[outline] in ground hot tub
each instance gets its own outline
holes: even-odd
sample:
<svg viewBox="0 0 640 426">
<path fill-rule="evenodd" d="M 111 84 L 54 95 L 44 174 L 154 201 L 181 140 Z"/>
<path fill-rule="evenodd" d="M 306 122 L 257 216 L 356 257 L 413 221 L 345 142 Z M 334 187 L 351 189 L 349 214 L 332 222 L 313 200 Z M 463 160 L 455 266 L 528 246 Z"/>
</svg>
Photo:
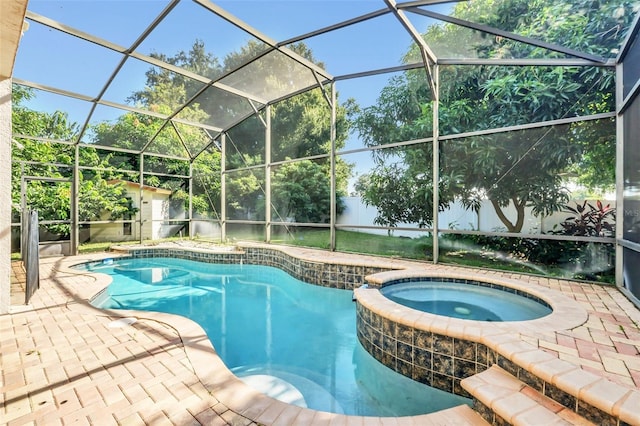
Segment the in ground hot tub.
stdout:
<svg viewBox="0 0 640 426">
<path fill-rule="evenodd" d="M 524 321 L 544 317 L 552 312 L 551 307 L 544 301 L 523 291 L 504 286 L 476 281 L 435 278 L 416 278 L 408 281 L 386 283 L 380 292 L 389 299 L 410 308 L 439 315 L 462 319 L 485 321 Z"/>
<path fill-rule="evenodd" d="M 584 323 L 588 317 L 586 310 L 575 301 L 550 288 L 535 283 L 535 278 L 517 280 L 495 275 L 466 274 L 449 268 L 437 271 L 411 270 L 386 271 L 366 277 L 369 285 L 356 288 L 353 295 L 357 305 L 357 336 L 364 349 L 386 366 L 412 379 L 466 397 L 470 396 L 460 385 L 461 380 L 483 371 L 495 364 L 523 375 L 531 374 L 518 361 L 528 366 L 538 350 L 525 341 L 539 334 L 572 329 Z M 531 301 L 537 313 L 521 315 Z M 506 302 L 506 307 L 498 308 Z"/>
</svg>

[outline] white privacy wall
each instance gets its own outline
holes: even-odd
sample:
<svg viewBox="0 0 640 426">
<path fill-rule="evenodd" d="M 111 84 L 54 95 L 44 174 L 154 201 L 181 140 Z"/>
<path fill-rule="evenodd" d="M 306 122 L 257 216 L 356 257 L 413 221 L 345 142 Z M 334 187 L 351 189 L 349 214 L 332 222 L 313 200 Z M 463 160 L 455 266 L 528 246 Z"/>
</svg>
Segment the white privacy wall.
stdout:
<svg viewBox="0 0 640 426">
<path fill-rule="evenodd" d="M 467 210 L 458 202 L 454 203 L 447 209 L 439 213 L 439 229 L 479 230 L 487 232 L 498 231 L 506 231 L 506 228 L 499 219 L 490 201 L 485 200 L 477 214 L 471 210 Z M 337 225 L 370 226 L 376 226 L 374 220 L 377 214 L 377 209 L 372 206 L 366 206 L 359 197 L 345 197 L 346 210 L 337 219 Z M 572 215 L 565 212 L 557 212 L 550 216 L 542 217 L 533 215 L 531 208 L 526 208 L 526 217 L 522 232 L 531 234 L 546 233 L 556 228 L 560 229 L 560 223 Z M 511 222 L 515 222 L 516 216 L 515 208 L 511 205 L 503 210 Z M 416 236 L 415 232 L 398 230 L 392 233 L 396 236 Z M 365 230 L 364 232 L 379 234 L 386 234 L 387 230 Z M 415 224 L 398 224 L 397 227 L 415 227 Z M 574 206 L 576 202 L 581 203 L 585 200 L 570 201 L 569 205 Z M 614 201 L 603 201 L 604 204 L 616 205 Z M 594 206 L 596 201 L 590 201 Z"/>
</svg>

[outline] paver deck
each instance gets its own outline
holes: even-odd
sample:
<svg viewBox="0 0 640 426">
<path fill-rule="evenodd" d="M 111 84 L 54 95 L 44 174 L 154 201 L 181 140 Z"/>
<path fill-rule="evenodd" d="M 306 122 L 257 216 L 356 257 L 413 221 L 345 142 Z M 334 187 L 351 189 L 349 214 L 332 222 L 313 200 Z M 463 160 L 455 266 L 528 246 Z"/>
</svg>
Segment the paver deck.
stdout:
<svg viewBox="0 0 640 426">
<path fill-rule="evenodd" d="M 284 424 L 335 424 L 336 418 L 325 412 L 309 418 L 311 410 L 295 412 L 272 406 L 263 408 L 257 398 L 253 412 L 241 409 L 254 394 L 242 394 L 235 385 L 214 385 L 219 378 L 209 358 L 214 352 L 208 341 L 174 317 L 167 321 L 167 314 L 136 316 L 136 322 L 118 321 L 118 316 L 92 307 L 86 300 L 107 284 L 90 274 L 70 274 L 64 270 L 72 264 L 104 257 L 100 253 L 75 257 L 41 259 L 41 286 L 27 307 L 19 294 L 24 273 L 18 263 L 14 265 L 12 312 L 0 316 L 0 424 L 16 425 L 29 424 L 204 424 L 221 425 Z M 578 301 L 588 310 L 589 318 L 586 323 L 571 330 L 522 336 L 524 340 L 558 357 L 627 387 L 640 389 L 640 311 L 614 287 L 475 269 L 477 275 L 496 274 L 555 289 Z M 314 256 L 336 258 L 350 255 L 317 251 Z M 425 268 L 463 270 L 459 268 L 425 264 Z M 354 424 L 367 424 L 367 418 L 353 417 Z M 398 419 L 397 424 L 414 424 Z"/>
</svg>

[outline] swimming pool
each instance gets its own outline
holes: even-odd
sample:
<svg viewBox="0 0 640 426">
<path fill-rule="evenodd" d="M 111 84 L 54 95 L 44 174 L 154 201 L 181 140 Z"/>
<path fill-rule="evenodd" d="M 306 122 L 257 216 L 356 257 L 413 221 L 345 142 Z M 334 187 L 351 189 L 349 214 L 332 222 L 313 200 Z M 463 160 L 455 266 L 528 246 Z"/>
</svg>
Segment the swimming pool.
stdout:
<svg viewBox="0 0 640 426">
<path fill-rule="evenodd" d="M 383 366 L 365 351 L 357 341 L 355 308 L 351 291 L 314 286 L 295 279 L 277 268 L 253 265 L 221 265 L 169 258 L 115 260 L 111 263 L 95 263 L 84 265 L 85 269 L 112 275 L 114 281 L 94 302 L 95 306 L 111 309 L 122 308 L 166 312 L 185 316 L 197 322 L 204 328 L 217 351 L 229 369 L 251 386 L 281 400 L 314 409 L 350 415 L 391 416 L 404 416 L 428 413 L 464 403 L 470 404 L 470 400 L 418 383 Z"/>
<path fill-rule="evenodd" d="M 387 285 L 380 290 L 383 295 L 392 300 L 405 306 L 422 311 L 455 318 L 482 321 L 524 321 L 540 318 L 551 313 L 551 308 L 545 303 L 522 293 L 517 294 L 513 291 L 508 291 L 507 287 L 497 288 L 477 282 L 458 282 L 452 279 L 446 282 L 441 279 L 428 280 L 424 278 L 400 283 Z"/>
</svg>

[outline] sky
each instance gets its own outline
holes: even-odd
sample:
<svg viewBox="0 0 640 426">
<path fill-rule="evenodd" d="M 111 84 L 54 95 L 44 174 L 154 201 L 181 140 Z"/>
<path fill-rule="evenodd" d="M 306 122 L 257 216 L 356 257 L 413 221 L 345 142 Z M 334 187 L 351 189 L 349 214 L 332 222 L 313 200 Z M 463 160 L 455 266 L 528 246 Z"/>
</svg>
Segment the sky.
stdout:
<svg viewBox="0 0 640 426">
<path fill-rule="evenodd" d="M 16 62 L 15 77 L 95 97 L 116 67 L 121 56 L 92 44 L 74 38 L 32 22 L 23 37 Z M 402 58 L 413 42 L 392 14 L 384 16 L 324 35 L 305 40 L 317 59 L 324 63 L 328 72 L 335 76 L 400 65 Z M 386 7 L 382 0 L 290 0 L 284 1 L 250 0 L 228 0 L 215 3 L 276 42 L 280 41 Z M 97 36 L 123 47 L 129 47 L 168 3 L 163 0 L 73 0 L 30 0 L 29 10 L 75 28 Z M 241 48 L 252 37 L 191 1 L 183 0 L 137 49 L 144 54 L 161 52 L 171 56 L 181 50 L 187 50 L 196 39 L 203 40 L 208 50 L 220 58 Z M 144 86 L 144 72 L 149 68 L 148 64 L 129 61 L 123 69 L 127 73 L 115 80 L 104 98 L 123 104 L 130 93 Z M 357 97 L 364 104 L 371 104 L 376 100 L 371 85 L 384 84 L 389 77 L 367 79 L 366 83 L 340 84 L 343 97 Z"/>
<path fill-rule="evenodd" d="M 330 73 L 337 75 L 397 64 L 411 42 L 408 36 L 390 15 L 376 20 L 307 41 L 318 59 L 325 63 Z M 381 8 L 383 4 L 382 0 L 336 1 L 245 1 L 239 0 L 216 3 L 272 39 L 279 41 L 352 17 Z M 128 48 L 162 9 L 167 2 L 158 0 L 117 1 L 73 1 L 31 0 L 29 10 Z M 71 75 L 68 68 L 77 67 L 101 78 L 113 71 L 112 64 L 119 59 L 119 54 L 103 52 L 100 48 L 64 35 L 35 23 L 31 23 L 23 38 L 18 54 L 15 76 L 27 75 L 54 82 L 64 81 L 64 74 Z M 189 48 L 195 39 L 201 39 L 216 56 L 221 57 L 241 47 L 252 37 L 207 11 L 195 2 L 183 0 L 138 48 L 142 53 L 161 52 L 170 55 Z M 90 82 L 74 80 L 65 83 L 91 91 Z M 343 43 L 347 36 L 350 43 Z M 45 70 L 42 64 L 48 64 Z"/>
<path fill-rule="evenodd" d="M 121 62 L 122 55 L 57 31 L 32 21 L 24 34 L 17 54 L 14 77 L 20 79 L 73 92 L 95 99 Z M 316 59 L 323 62 L 330 75 L 338 76 L 401 65 L 403 56 L 414 42 L 392 13 L 362 23 L 304 40 Z M 220 0 L 213 3 L 273 40 L 278 42 L 387 7 L 384 0 Z M 128 49 L 169 4 L 169 0 L 30 0 L 28 10 Z M 245 45 L 253 36 L 212 13 L 195 1 L 182 0 L 137 48 L 141 54 L 161 53 L 172 56 L 181 51 L 188 51 L 196 39 L 204 41 L 206 49 L 221 59 Z M 131 94 L 144 88 L 150 64 L 130 58 L 113 80 L 102 99 L 124 105 Z M 363 78 L 337 81 L 336 86 L 342 102 L 353 97 L 361 108 L 375 104 L 377 97 L 392 75 L 387 74 Z M 34 109 L 49 112 L 60 110 L 68 112 L 71 121 L 84 124 L 92 103 L 38 91 L 38 96 L 29 106 Z M 92 118 L 92 123 L 118 118 L 124 111 L 99 105 Z M 407 12 L 407 16 L 419 32 L 423 32 L 436 21 Z M 347 161 L 365 165 L 356 169 L 357 173 L 365 172 L 370 159 L 368 153 L 348 155 Z M 355 134 L 347 142 L 346 150 L 362 148 L 362 143 Z M 426 8 L 446 14 L 453 8 L 454 2 Z"/>
<path fill-rule="evenodd" d="M 17 55 L 14 77 L 95 98 L 113 73 L 122 58 L 120 54 L 54 30 L 35 22 L 31 22 L 23 36 Z M 403 56 L 414 42 L 392 13 L 342 29 L 304 40 L 316 59 L 323 62 L 330 75 L 337 76 L 402 65 Z M 383 0 L 287 0 L 283 1 L 251 0 L 221 0 L 213 3 L 264 35 L 278 42 L 387 7 Z M 131 46 L 169 3 L 165 0 L 30 0 L 28 7 L 30 11 L 126 48 Z M 136 50 L 144 54 L 163 53 L 171 57 L 181 50 L 188 51 L 196 39 L 204 41 L 208 51 L 221 59 L 245 45 L 253 37 L 191 0 L 182 0 L 140 45 Z M 105 100 L 127 105 L 127 97 L 144 87 L 150 64 L 129 58 L 104 95 Z M 361 107 L 371 106 L 392 75 L 386 74 L 364 78 L 339 81 L 336 86 L 342 102 L 353 97 Z M 68 112 L 70 120 L 83 124 L 91 108 L 91 103 L 39 91 L 38 96 L 29 106 L 34 109 L 49 112 L 60 109 Z M 122 110 L 98 105 L 91 121 L 113 120 L 122 114 Z M 413 14 L 412 21 L 422 31 L 435 22 Z M 362 164 L 370 154 L 350 155 L 350 161 Z M 347 149 L 355 149 L 363 146 L 354 135 L 348 142 Z M 438 11 L 446 12 L 452 5 L 438 6 Z"/>
</svg>

